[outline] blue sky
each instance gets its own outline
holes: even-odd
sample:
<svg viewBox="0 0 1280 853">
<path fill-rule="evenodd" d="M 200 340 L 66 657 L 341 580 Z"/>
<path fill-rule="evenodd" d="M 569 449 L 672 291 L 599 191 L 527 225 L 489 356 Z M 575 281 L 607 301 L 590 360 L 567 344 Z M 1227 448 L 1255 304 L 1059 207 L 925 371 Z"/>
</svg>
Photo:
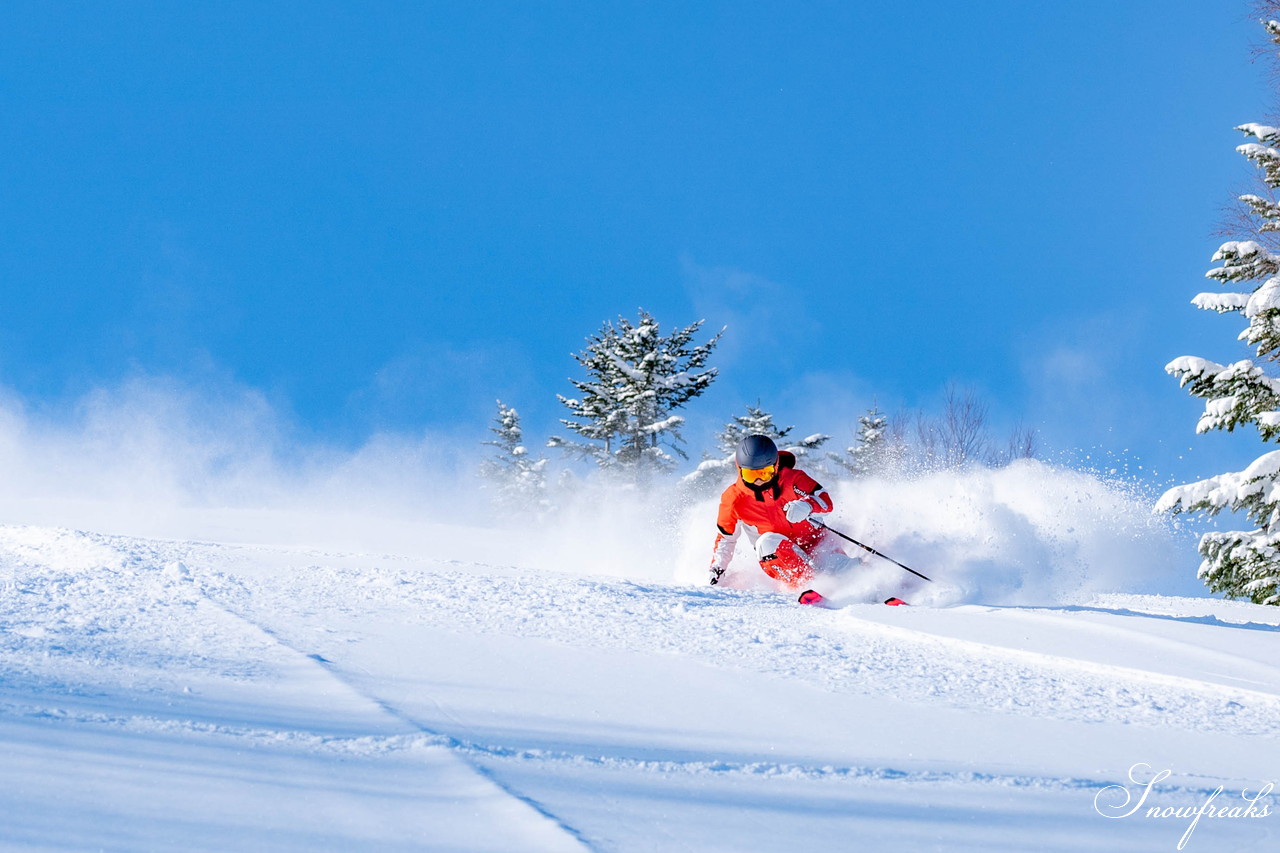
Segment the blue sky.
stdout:
<svg viewBox="0 0 1280 853">
<path fill-rule="evenodd" d="M 570 393 L 571 353 L 605 320 L 645 307 L 667 324 L 727 325 L 715 388 L 689 408 L 686 435 L 695 456 L 725 419 L 758 399 L 801 432 L 827 431 L 846 441 L 854 417 L 868 406 L 935 408 L 947 383 L 972 387 L 989 400 L 997 423 L 1026 422 L 1053 447 L 1126 451 L 1169 476 L 1203 476 L 1252 459 L 1258 443 L 1193 437 L 1198 407 L 1161 369 L 1178 354 L 1238 360 L 1237 322 L 1193 310 L 1224 203 L 1249 179 L 1232 126 L 1268 117 L 1274 101 L 1248 50 L 1260 35 L 1244 3 L 1079 1 L 1055 6 L 1011 2 L 653 3 L 100 3 L 8 3 L 0 13 L 0 194 L 0 384 L 34 411 L 67 411 L 88 392 L 139 376 L 162 377 L 215 395 L 233 387 L 260 390 L 298 436 L 356 445 L 373 432 L 433 432 L 480 439 L 498 396 L 521 411 L 531 438 L 561 431 L 556 393 Z"/>
</svg>

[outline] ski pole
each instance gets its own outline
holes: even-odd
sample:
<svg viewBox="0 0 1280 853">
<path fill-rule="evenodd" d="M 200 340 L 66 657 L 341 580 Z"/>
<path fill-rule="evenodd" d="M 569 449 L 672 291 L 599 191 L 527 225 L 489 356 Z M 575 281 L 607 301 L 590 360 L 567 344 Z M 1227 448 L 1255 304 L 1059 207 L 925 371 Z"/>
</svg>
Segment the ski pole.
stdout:
<svg viewBox="0 0 1280 853">
<path fill-rule="evenodd" d="M 830 527 L 817 518 L 810 516 L 807 520 L 811 523 L 828 531 L 860 547 L 874 555 L 880 557 L 925 580 L 932 582 L 930 578 L 893 559 L 873 548 L 841 532 Z"/>
</svg>

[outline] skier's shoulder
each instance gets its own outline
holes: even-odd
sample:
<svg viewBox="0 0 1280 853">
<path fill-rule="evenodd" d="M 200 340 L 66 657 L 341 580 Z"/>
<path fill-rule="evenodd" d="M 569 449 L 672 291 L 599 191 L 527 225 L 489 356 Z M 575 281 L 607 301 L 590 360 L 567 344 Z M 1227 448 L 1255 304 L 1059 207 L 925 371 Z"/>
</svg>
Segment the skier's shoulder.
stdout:
<svg viewBox="0 0 1280 853">
<path fill-rule="evenodd" d="M 737 483 L 729 485 L 722 493 L 717 514 L 717 528 L 725 535 L 731 535 L 735 532 L 740 516 L 740 490 Z"/>
<path fill-rule="evenodd" d="M 727 486 L 721 494 L 720 503 L 722 510 L 732 507 L 740 498 L 745 489 L 742 485 L 740 479 Z"/>
<path fill-rule="evenodd" d="M 817 487 L 818 483 L 812 476 L 798 466 L 797 457 L 792 451 L 779 451 L 779 476 L 781 480 L 798 484 L 805 488 Z"/>
<path fill-rule="evenodd" d="M 779 478 L 784 485 L 793 486 L 809 493 L 821 488 L 817 480 L 803 470 L 795 466 L 794 461 L 790 467 L 780 467 Z"/>
</svg>

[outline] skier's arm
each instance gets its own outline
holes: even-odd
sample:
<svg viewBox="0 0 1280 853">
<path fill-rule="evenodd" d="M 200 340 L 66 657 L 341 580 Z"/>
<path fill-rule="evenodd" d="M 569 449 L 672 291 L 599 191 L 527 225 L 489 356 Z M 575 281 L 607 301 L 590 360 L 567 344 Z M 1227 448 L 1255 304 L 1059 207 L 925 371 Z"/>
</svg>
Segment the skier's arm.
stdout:
<svg viewBox="0 0 1280 853">
<path fill-rule="evenodd" d="M 799 523 L 809 518 L 812 513 L 829 513 L 834 509 L 834 503 L 828 491 L 810 477 L 808 483 L 797 483 L 795 488 L 799 499 L 788 502 L 783 508 L 787 518 L 792 523 Z"/>
<path fill-rule="evenodd" d="M 713 555 L 709 569 L 711 574 L 710 583 L 713 585 L 717 584 L 728 566 L 732 558 L 737 537 L 736 530 L 727 534 L 722 528 L 718 528 L 717 536 L 713 548 Z"/>
<path fill-rule="evenodd" d="M 710 583 L 713 585 L 717 584 L 731 561 L 738 536 L 738 519 L 730 496 L 725 494 L 722 498 L 718 513 L 717 524 L 717 534 L 713 548 L 713 554 L 709 569 L 711 574 Z"/>
</svg>

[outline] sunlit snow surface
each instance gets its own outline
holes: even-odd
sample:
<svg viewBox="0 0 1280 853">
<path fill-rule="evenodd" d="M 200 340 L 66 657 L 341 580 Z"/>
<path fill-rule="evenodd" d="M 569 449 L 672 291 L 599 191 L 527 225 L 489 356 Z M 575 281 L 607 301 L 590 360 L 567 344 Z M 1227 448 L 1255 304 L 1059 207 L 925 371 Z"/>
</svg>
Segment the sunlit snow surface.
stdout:
<svg viewBox="0 0 1280 853">
<path fill-rule="evenodd" d="M 1134 501 L 1081 475 L 1030 465 L 915 484 L 837 487 L 837 523 L 937 577 L 936 589 L 879 565 L 825 580 L 842 609 L 803 608 L 761 582 L 753 565 L 736 562 L 726 589 L 703 584 L 712 521 L 702 501 L 644 527 L 636 502 L 588 495 L 570 518 L 535 530 L 500 529 L 492 518 L 440 526 L 355 516 L 210 511 L 183 519 L 102 522 L 129 537 L 48 527 L 0 526 L 0 848 L 7 850 L 697 850 L 1174 850 L 1190 820 L 1101 816 L 1094 802 L 1106 786 L 1127 785 L 1135 763 L 1173 772 L 1150 793 L 1151 806 L 1197 807 L 1221 785 L 1219 804 L 1280 777 L 1280 609 L 1155 593 L 1196 591 L 1179 544 Z M 1274 849 L 1280 827 L 1274 804 L 1270 818 L 1201 820 L 1186 850 Z M 897 593 L 922 603 L 904 609 L 862 602 Z"/>
</svg>

